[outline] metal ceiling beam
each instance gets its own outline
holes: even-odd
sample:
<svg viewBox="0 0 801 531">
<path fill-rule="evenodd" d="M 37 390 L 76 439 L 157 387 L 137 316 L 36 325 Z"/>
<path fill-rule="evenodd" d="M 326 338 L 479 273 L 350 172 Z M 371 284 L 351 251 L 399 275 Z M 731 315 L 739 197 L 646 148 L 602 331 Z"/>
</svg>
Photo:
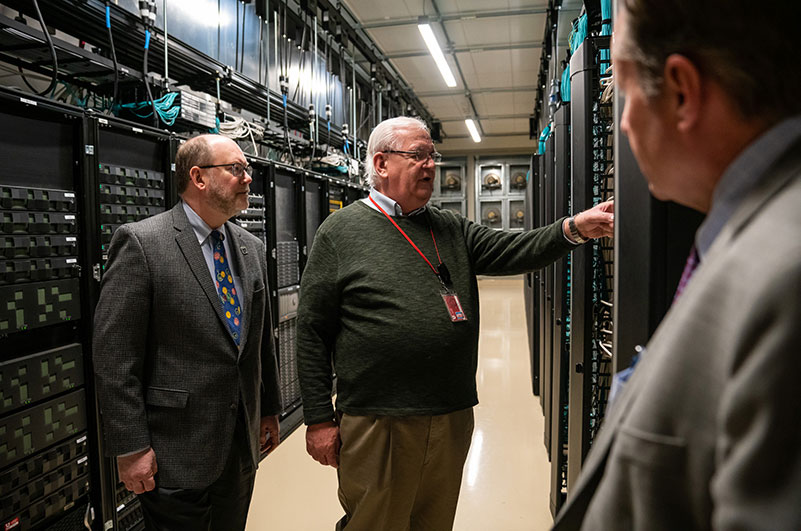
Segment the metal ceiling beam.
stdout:
<svg viewBox="0 0 801 531">
<path fill-rule="evenodd" d="M 453 54 L 458 53 L 496 51 L 501 51 L 517 49 L 537 49 L 542 48 L 542 41 L 535 42 L 530 41 L 526 42 L 465 46 L 444 48 L 442 53 L 449 53 Z M 418 57 L 431 55 L 426 49 L 419 51 L 414 51 L 390 53 L 383 57 L 389 59 Z"/>
<path fill-rule="evenodd" d="M 505 17 L 514 17 L 528 15 L 539 15 L 547 13 L 547 7 L 532 8 L 513 10 L 489 11 L 463 12 L 443 15 L 437 12 L 436 16 L 430 18 L 431 22 L 463 21 L 477 19 Z M 359 27 L 363 29 L 371 29 L 410 25 L 418 25 L 418 18 L 405 18 L 403 19 L 394 19 L 370 21 L 360 24 Z"/>
<path fill-rule="evenodd" d="M 380 63 L 388 74 L 397 82 L 398 87 L 408 101 L 415 107 L 422 118 L 433 121 L 433 115 L 419 99 L 405 79 L 393 65 L 383 58 L 383 53 L 372 37 L 367 34 L 360 26 L 356 17 L 343 2 L 334 0 L 324 0 L 332 10 L 339 13 L 342 18 L 352 30 L 357 39 L 353 39 L 354 49 L 354 58 L 357 50 L 363 53 L 368 62 Z M 358 68 L 366 73 L 366 77 L 370 80 L 369 67 L 366 69 Z M 356 46 L 358 40 L 361 46 Z M 336 9 L 333 4 L 337 4 Z M 291 0 L 283 0 L 288 2 Z"/>
<path fill-rule="evenodd" d="M 509 87 L 486 88 L 470 90 L 469 94 L 473 95 L 477 94 L 494 93 L 532 92 L 539 88 L 535 85 L 529 85 L 531 86 Z M 416 94 L 419 98 L 432 97 L 457 96 L 464 96 L 466 92 L 465 90 L 455 89 L 457 90 L 451 90 L 424 92 L 416 92 Z"/>
<path fill-rule="evenodd" d="M 472 112 L 472 117 L 478 117 L 478 113 L 474 102 L 470 94 L 470 90 L 460 65 L 458 58 L 455 53 L 451 53 L 454 62 L 461 80 L 466 96 Z M 440 21 L 440 25 L 445 39 L 445 46 L 453 50 L 454 46 L 453 43 L 449 37 L 444 22 Z M 436 0 L 430 0 L 436 16 L 441 20 L 442 16 L 437 5 Z M 476 118 L 478 129 L 483 136 L 484 132 L 481 122 Z M 471 118 L 471 116 L 467 116 L 462 119 Z"/>
<path fill-rule="evenodd" d="M 483 138 L 502 137 L 517 136 L 523 136 L 528 139 L 529 132 L 527 130 L 523 132 L 518 132 L 514 131 L 486 134 L 482 135 Z M 472 138 L 468 135 L 448 135 L 446 140 L 468 139 Z M 531 141 L 534 142 L 534 140 Z"/>
<path fill-rule="evenodd" d="M 524 119 L 528 120 L 530 114 L 518 114 L 496 115 L 481 115 L 481 117 L 477 114 L 473 117 L 477 120 L 490 120 L 513 119 Z M 465 117 L 453 117 L 449 118 L 438 118 L 439 121 L 444 123 L 449 122 L 463 122 L 465 119 Z"/>
</svg>

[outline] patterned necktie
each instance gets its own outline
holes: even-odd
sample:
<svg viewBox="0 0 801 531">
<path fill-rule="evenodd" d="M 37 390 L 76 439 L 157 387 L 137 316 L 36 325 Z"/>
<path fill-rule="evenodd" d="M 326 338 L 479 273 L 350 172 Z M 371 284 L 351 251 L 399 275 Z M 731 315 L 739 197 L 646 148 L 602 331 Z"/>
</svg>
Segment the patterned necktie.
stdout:
<svg viewBox="0 0 801 531">
<path fill-rule="evenodd" d="M 213 244 L 213 255 L 215 270 L 215 282 L 229 329 L 236 344 L 240 345 L 241 327 L 241 309 L 223 243 L 223 236 L 219 231 L 215 230 L 210 233 Z"/>
<path fill-rule="evenodd" d="M 700 263 L 700 261 L 696 247 L 694 244 L 687 259 L 687 260 L 680 280 L 674 296 L 673 303 L 675 303 L 683 292 L 696 269 Z"/>
</svg>

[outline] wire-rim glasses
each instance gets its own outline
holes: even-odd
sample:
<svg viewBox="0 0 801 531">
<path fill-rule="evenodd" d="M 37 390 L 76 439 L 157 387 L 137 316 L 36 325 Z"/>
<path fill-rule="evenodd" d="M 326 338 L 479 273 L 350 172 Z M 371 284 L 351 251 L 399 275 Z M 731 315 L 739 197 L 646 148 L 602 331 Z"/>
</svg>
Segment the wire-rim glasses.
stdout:
<svg viewBox="0 0 801 531">
<path fill-rule="evenodd" d="M 245 165 L 238 163 L 226 163 L 228 164 L 207 165 L 197 166 L 202 169 L 221 167 L 230 168 L 229 171 L 233 176 L 239 178 L 243 177 L 246 172 L 248 176 L 252 176 L 253 168 L 251 164 Z"/>
<path fill-rule="evenodd" d="M 411 151 L 401 150 L 383 150 L 382 153 L 391 153 L 412 155 L 413 159 L 418 162 L 423 162 L 430 158 L 436 163 L 442 162 L 442 154 L 438 152 L 434 151 L 418 150 Z"/>
</svg>

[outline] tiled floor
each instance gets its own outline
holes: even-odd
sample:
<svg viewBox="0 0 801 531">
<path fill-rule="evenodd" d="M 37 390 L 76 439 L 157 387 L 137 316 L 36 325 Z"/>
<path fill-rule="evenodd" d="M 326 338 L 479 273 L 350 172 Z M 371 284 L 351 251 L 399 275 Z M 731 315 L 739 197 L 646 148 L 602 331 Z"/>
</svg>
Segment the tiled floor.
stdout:
<svg viewBox="0 0 801 531">
<path fill-rule="evenodd" d="M 549 478 L 550 469 L 543 443 L 543 419 L 538 399 L 532 395 L 523 302 L 523 277 L 481 279 L 479 283 L 481 300 L 481 336 L 479 354 L 478 386 L 480 403 L 475 412 L 476 424 L 470 453 L 466 464 L 460 500 L 454 527 L 454 531 L 537 531 L 549 529 L 552 520 L 548 506 Z M 247 531 L 330 531 L 342 514 L 336 495 L 336 471 L 318 464 L 305 453 L 304 429 L 300 428 L 262 462 L 257 477 Z"/>
</svg>

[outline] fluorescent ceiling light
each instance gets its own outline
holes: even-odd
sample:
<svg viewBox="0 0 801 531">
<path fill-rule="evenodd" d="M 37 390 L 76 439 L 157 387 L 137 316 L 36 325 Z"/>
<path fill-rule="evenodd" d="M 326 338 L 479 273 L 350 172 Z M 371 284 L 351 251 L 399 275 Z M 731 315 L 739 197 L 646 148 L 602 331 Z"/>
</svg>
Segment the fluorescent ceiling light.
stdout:
<svg viewBox="0 0 801 531">
<path fill-rule="evenodd" d="M 477 143 L 481 141 L 479 133 L 475 124 L 474 120 L 470 119 L 466 119 L 465 122 L 473 141 Z"/>
<path fill-rule="evenodd" d="M 448 87 L 456 87 L 456 81 L 447 63 L 431 27 L 429 23 L 419 23 L 418 28 L 428 48 Z"/>
<path fill-rule="evenodd" d="M 184 17 L 195 23 L 209 27 L 227 26 L 230 22 L 229 18 L 225 13 L 218 9 L 218 2 L 211 0 L 172 0 L 170 3 L 170 13 L 172 21 L 172 9 L 175 5 L 180 12 L 175 14 L 177 19 Z"/>
</svg>

